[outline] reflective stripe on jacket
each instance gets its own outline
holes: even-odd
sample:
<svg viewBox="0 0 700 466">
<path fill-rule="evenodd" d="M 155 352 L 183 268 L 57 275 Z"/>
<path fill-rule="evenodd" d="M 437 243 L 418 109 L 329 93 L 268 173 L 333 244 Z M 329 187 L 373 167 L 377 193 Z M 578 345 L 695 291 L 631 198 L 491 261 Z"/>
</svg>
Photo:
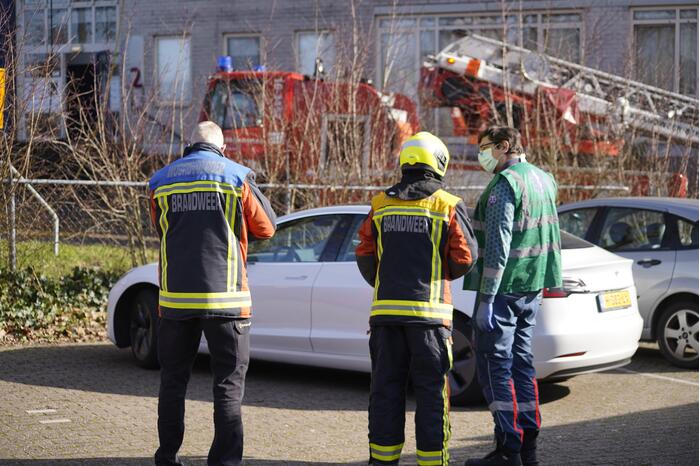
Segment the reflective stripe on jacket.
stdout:
<svg viewBox="0 0 700 466">
<path fill-rule="evenodd" d="M 156 172 L 150 181 L 153 220 L 160 238 L 159 281 L 160 285 L 159 306 L 161 316 L 165 318 L 181 319 L 224 316 L 245 318 L 251 315 L 251 301 L 245 266 L 249 233 L 258 238 L 269 238 L 274 234 L 276 217 L 268 202 L 254 185 L 252 172 L 247 168 L 208 150 L 201 150 L 189 154 Z"/>
</svg>

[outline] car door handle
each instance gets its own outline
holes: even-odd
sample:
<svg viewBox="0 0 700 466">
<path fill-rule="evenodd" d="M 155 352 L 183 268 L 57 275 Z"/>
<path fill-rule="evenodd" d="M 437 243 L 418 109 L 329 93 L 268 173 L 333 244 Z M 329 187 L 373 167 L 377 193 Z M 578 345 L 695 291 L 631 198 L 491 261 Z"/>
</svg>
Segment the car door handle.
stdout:
<svg viewBox="0 0 700 466">
<path fill-rule="evenodd" d="M 645 259 L 637 262 L 637 264 L 647 268 L 661 264 L 662 261 L 657 259 Z"/>
<path fill-rule="evenodd" d="M 288 280 L 304 280 L 309 277 L 306 275 L 300 275 L 298 276 L 286 276 L 285 279 Z"/>
</svg>

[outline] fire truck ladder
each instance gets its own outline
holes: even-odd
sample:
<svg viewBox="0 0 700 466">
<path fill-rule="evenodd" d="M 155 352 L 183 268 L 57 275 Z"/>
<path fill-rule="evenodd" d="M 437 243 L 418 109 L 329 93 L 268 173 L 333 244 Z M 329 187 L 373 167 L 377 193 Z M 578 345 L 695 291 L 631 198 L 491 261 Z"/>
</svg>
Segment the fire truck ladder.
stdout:
<svg viewBox="0 0 700 466">
<path fill-rule="evenodd" d="M 533 96 L 539 87 L 570 89 L 577 93 L 577 103 L 580 111 L 603 117 L 611 117 L 616 128 L 635 128 L 653 135 L 699 143 L 697 99 L 587 67 L 478 35 L 469 35 L 449 45 L 435 56 L 428 59 L 424 66 L 446 69 L 461 75 L 466 75 Z"/>
</svg>

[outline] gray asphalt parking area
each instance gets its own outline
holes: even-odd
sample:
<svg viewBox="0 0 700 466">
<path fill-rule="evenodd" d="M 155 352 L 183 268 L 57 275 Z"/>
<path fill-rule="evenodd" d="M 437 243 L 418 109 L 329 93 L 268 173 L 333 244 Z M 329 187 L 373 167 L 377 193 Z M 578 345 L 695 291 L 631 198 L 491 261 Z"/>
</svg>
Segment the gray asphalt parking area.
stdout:
<svg viewBox="0 0 700 466">
<path fill-rule="evenodd" d="M 133 364 L 128 350 L 119 350 L 109 343 L 0 348 L 0 465 L 150 465 L 157 444 L 156 419 L 158 372 L 140 369 Z M 667 364 L 653 345 L 644 344 L 636 354 L 631 364 L 622 370 L 580 376 L 558 384 L 541 384 L 543 426 L 541 454 L 544 465 L 579 464 L 698 465 L 698 372 L 675 368 Z M 248 379 L 244 410 L 246 434 L 246 465 L 315 465 L 366 464 L 367 452 L 366 415 L 369 381 L 367 374 L 259 362 L 253 361 Z M 185 443 L 181 452 L 190 465 L 206 464 L 206 455 L 213 436 L 210 374 L 207 356 L 197 359 L 188 394 Z M 492 448 L 492 419 L 484 406 L 452 408 L 451 464 L 460 464 L 468 457 L 485 453 Z M 414 404 L 411 397 L 407 419 L 407 435 L 402 464 L 415 464 L 415 441 L 412 433 Z"/>
</svg>

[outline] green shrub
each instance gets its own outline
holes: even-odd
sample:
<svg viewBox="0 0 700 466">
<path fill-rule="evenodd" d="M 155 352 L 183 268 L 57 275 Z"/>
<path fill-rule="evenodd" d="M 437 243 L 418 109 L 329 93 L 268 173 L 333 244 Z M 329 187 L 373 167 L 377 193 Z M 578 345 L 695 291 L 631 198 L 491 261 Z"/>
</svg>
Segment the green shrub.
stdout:
<svg viewBox="0 0 700 466">
<path fill-rule="evenodd" d="M 36 273 L 31 267 L 15 272 L 0 270 L 0 336 L 6 339 L 23 341 L 39 339 L 43 340 L 59 338 L 81 339 L 92 334 L 101 335 L 103 330 L 107 300 L 110 288 L 118 278 L 118 274 L 112 271 L 75 267 L 69 274 L 55 278 Z"/>
</svg>

